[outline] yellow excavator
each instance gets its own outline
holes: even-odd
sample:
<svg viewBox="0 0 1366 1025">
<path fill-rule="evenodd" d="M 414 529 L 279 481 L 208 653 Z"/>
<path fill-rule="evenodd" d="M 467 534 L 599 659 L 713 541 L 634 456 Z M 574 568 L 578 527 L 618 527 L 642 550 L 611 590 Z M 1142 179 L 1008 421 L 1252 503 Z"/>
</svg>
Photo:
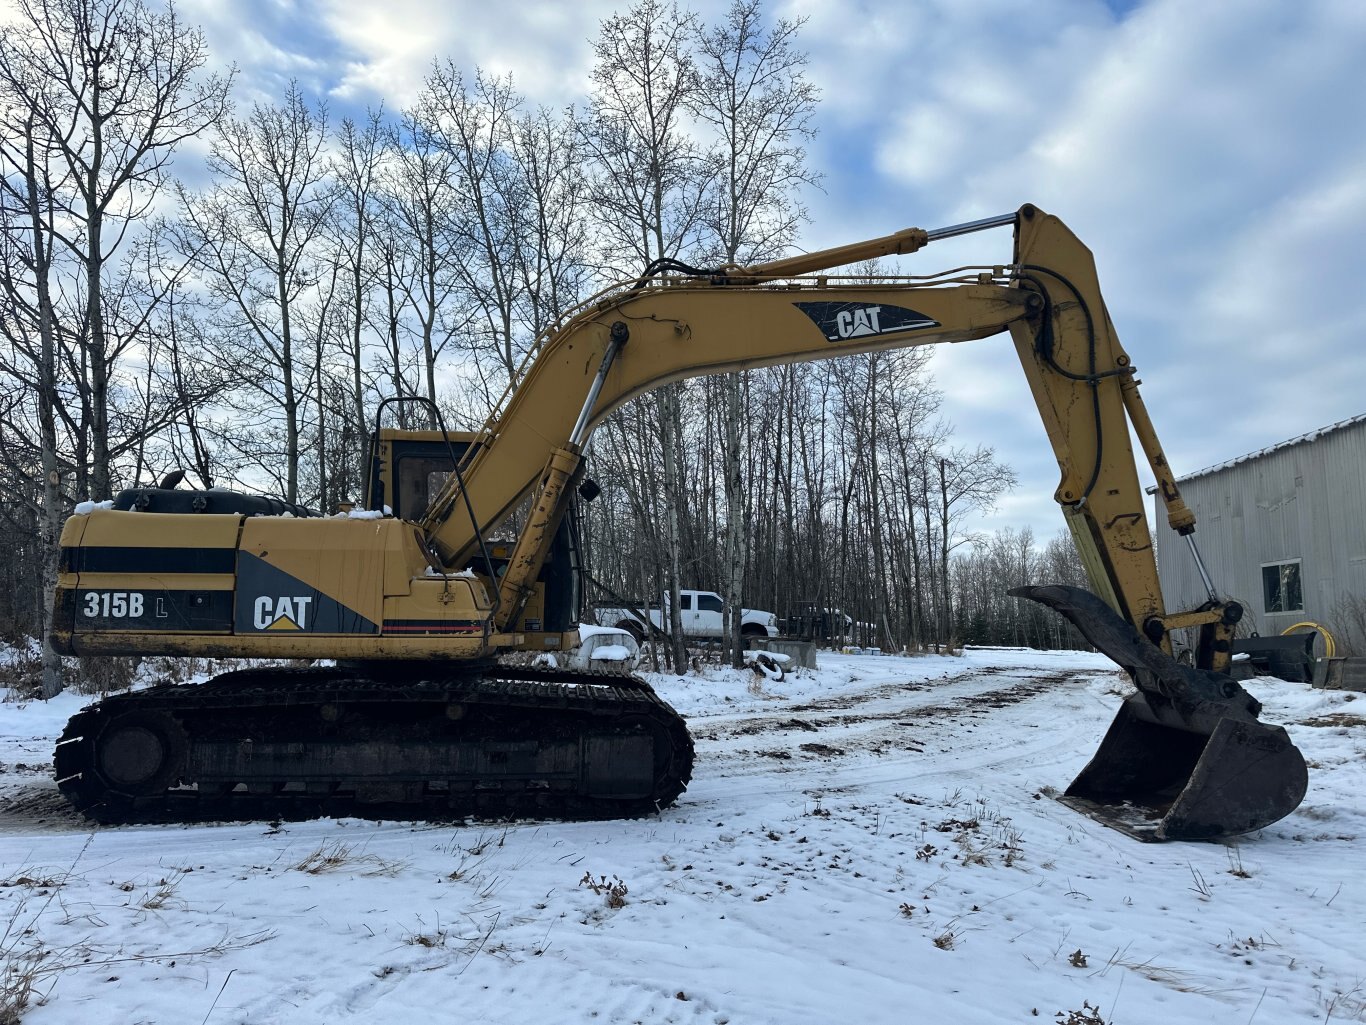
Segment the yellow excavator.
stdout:
<svg viewBox="0 0 1366 1025">
<path fill-rule="evenodd" d="M 63 654 L 170 655 L 332 661 L 328 666 L 260 667 L 226 673 L 199 685 L 165 685 L 106 698 L 73 716 L 55 750 L 56 781 L 75 806 L 97 822 L 293 819 L 323 815 L 428 818 L 467 816 L 620 817 L 643 815 L 673 803 L 690 779 L 694 747 L 681 717 L 638 677 L 499 664 L 500 653 L 565 651 L 577 644 L 578 571 L 573 494 L 592 497 L 583 452 L 593 427 L 629 399 L 682 378 L 1009 332 L 1062 472 L 1056 495 L 1095 590 L 1039 586 L 1011 592 L 1053 606 L 1129 673 L 1137 688 L 1064 801 L 1143 840 L 1216 838 L 1255 830 L 1293 811 L 1307 789 L 1305 762 L 1282 728 L 1259 722 L 1260 705 L 1225 673 L 1239 605 L 1221 599 L 1201 567 L 1210 598 L 1197 609 L 1171 613 L 1164 608 L 1131 443 L 1132 427 L 1155 477 L 1171 526 L 1189 538 L 1195 528 L 1139 396 L 1137 377 L 1105 309 L 1090 251 L 1057 219 L 1029 205 L 1014 213 L 930 231 L 919 229 L 761 265 L 704 269 L 658 260 L 638 280 L 601 293 L 548 334 L 481 432 L 375 430 L 364 507 L 325 517 L 260 496 L 144 487 L 69 519 L 64 527 L 52 643 Z M 911 253 L 936 240 L 1006 225 L 1015 227 L 1014 263 L 923 277 L 843 279 L 828 272 L 873 257 Z M 1173 660 L 1169 632 L 1190 627 L 1198 633 L 1194 668 Z M 521 524 L 509 542 L 493 540 L 508 519 Z"/>
</svg>

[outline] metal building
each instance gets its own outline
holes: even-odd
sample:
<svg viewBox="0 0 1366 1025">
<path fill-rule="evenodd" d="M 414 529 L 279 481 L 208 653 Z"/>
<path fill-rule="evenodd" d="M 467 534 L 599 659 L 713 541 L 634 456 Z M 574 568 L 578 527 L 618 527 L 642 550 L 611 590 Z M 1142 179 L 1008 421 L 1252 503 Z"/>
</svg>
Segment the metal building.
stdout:
<svg viewBox="0 0 1366 1025">
<path fill-rule="evenodd" d="M 1366 413 L 1178 479 L 1182 495 L 1197 517 L 1196 543 L 1219 592 L 1244 604 L 1245 618 L 1262 635 L 1278 634 L 1298 622 L 1315 621 L 1332 629 L 1345 597 L 1352 595 L 1366 601 Z M 1207 597 L 1185 541 L 1168 527 L 1159 501 L 1155 501 L 1157 553 L 1166 608 L 1195 608 Z"/>
</svg>

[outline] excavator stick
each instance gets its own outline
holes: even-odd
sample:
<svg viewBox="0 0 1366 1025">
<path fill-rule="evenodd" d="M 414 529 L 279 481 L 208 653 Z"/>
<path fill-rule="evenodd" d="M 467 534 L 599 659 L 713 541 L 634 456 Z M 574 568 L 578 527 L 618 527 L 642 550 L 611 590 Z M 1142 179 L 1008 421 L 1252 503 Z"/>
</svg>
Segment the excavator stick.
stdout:
<svg viewBox="0 0 1366 1025">
<path fill-rule="evenodd" d="M 1147 639 L 1100 598 L 1078 587 L 1033 586 L 1013 589 L 1008 593 L 1044 604 L 1070 620 L 1093 645 L 1127 671 L 1138 690 L 1125 701 L 1095 755 L 1067 789 L 1060 800 L 1087 815 L 1143 841 L 1215 840 L 1256 830 L 1283 818 L 1298 806 L 1307 790 L 1307 771 L 1304 759 L 1283 728 L 1258 722 L 1261 705 L 1234 680 L 1222 674 L 1183 666 Z"/>
</svg>

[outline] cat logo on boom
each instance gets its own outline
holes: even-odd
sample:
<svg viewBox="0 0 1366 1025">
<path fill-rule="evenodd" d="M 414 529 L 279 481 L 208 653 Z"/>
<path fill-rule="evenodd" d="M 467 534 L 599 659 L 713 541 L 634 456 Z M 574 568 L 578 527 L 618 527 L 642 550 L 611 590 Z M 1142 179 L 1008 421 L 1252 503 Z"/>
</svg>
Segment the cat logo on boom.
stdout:
<svg viewBox="0 0 1366 1025">
<path fill-rule="evenodd" d="M 836 318 L 837 330 L 841 339 L 882 333 L 879 323 L 880 306 L 865 306 L 840 311 Z"/>
<path fill-rule="evenodd" d="M 273 596 L 263 595 L 255 599 L 253 624 L 257 630 L 308 630 L 307 618 L 312 597 Z"/>
<path fill-rule="evenodd" d="M 884 303 L 875 305 L 849 302 L 813 302 L 801 301 L 793 304 L 813 321 L 829 342 L 843 342 L 863 338 L 924 329 L 940 326 L 936 320 L 914 309 Z"/>
</svg>

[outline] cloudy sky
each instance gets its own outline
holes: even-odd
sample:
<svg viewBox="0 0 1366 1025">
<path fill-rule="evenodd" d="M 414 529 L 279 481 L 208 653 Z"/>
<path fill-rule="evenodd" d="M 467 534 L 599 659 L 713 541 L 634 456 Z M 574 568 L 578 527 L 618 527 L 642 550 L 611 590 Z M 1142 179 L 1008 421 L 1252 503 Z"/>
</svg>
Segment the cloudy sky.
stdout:
<svg viewBox="0 0 1366 1025">
<path fill-rule="evenodd" d="M 1177 473 L 1192 471 L 1366 411 L 1366 304 L 1354 264 L 1366 253 L 1366 3 L 1350 0 L 769 0 L 770 14 L 808 19 L 801 37 L 822 96 L 811 165 L 825 174 L 824 191 L 805 196 L 812 217 L 802 244 L 814 249 L 915 225 L 927 228 L 1012 210 L 1029 201 L 1063 217 L 1096 254 L 1110 312 L 1144 382 L 1147 402 Z M 583 99 L 598 22 L 627 2 L 271 0 L 181 0 L 181 12 L 204 27 L 217 60 L 240 66 L 239 103 L 277 97 L 290 77 L 329 102 L 335 118 L 383 102 L 391 111 L 412 100 L 433 57 L 511 74 L 530 102 L 556 106 Z M 1046 538 L 1062 526 L 1051 499 L 1058 473 L 1012 350 L 1003 338 L 939 349 L 933 365 L 960 443 L 994 445 L 1022 482 L 985 525 L 1029 525 Z M 904 269 L 923 272 L 964 262 L 995 263 L 1009 259 L 1009 231 L 999 230 L 931 247 Z M 704 19 L 719 20 L 725 0 L 693 3 Z"/>
</svg>

